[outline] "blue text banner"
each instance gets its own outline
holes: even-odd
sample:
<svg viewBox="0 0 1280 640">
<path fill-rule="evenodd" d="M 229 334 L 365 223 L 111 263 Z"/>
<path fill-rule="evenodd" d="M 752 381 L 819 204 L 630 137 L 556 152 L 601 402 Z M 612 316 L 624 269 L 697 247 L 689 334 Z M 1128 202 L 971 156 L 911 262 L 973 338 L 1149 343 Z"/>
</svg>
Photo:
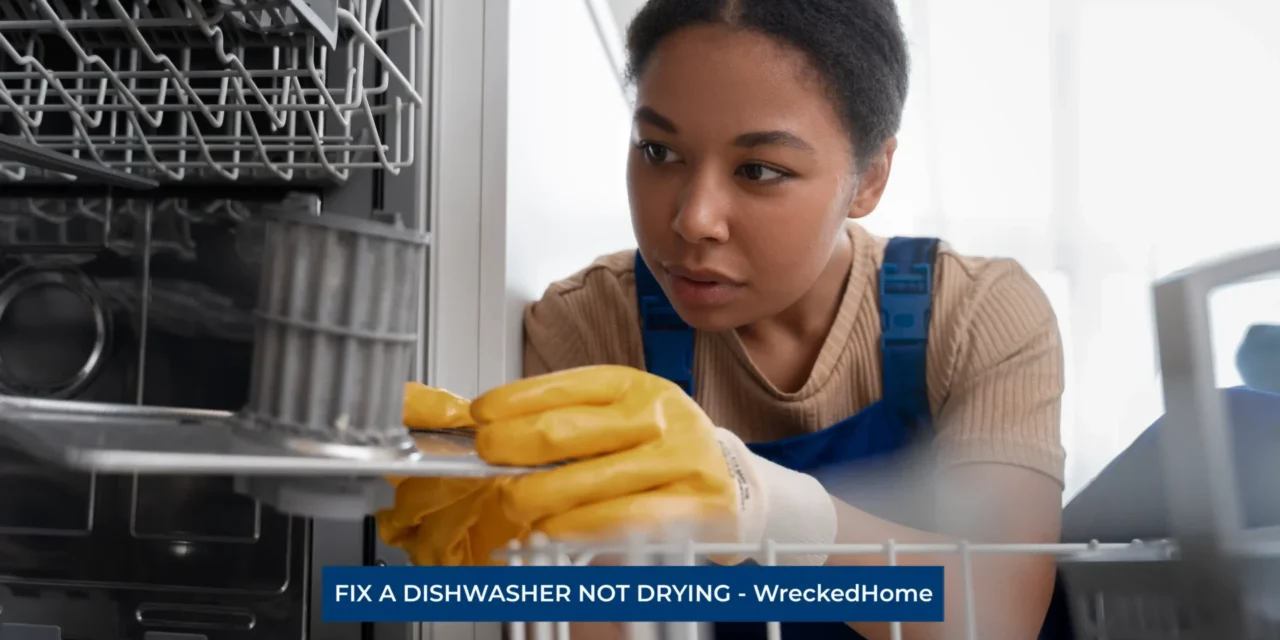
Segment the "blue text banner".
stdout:
<svg viewBox="0 0 1280 640">
<path fill-rule="evenodd" d="M 688 622 L 888 622 L 934 622 L 943 620 L 943 571 L 941 567 L 706 567 L 326 567 L 322 569 L 322 620 L 328 622 L 540 622 L 545 621 Z"/>
</svg>

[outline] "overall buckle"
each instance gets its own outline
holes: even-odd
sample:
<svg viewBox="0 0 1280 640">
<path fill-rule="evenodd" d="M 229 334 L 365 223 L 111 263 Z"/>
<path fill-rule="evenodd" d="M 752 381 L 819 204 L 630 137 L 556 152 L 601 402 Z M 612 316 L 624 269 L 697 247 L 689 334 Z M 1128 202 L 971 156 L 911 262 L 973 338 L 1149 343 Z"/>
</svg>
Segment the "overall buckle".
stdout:
<svg viewBox="0 0 1280 640">
<path fill-rule="evenodd" d="M 880 285 L 882 340 L 883 344 L 899 344 L 922 343 L 927 341 L 928 323 L 932 303 L 933 267 L 927 263 L 919 263 L 911 266 L 909 270 L 901 272 L 896 264 L 885 265 L 881 274 Z"/>
</svg>

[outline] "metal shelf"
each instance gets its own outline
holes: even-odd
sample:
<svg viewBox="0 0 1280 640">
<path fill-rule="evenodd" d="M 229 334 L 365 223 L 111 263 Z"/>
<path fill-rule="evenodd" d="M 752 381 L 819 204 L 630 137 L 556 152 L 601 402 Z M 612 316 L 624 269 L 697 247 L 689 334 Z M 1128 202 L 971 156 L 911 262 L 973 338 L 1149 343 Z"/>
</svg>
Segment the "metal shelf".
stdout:
<svg viewBox="0 0 1280 640">
<path fill-rule="evenodd" d="M 412 0 L 345 0 L 324 9 L 301 0 L 247 4 L 238 0 L 211 5 L 167 0 L 105 0 L 100 7 L 80 6 L 70 13 L 64 3 L 45 0 L 0 0 L 0 132 L 71 158 L 162 183 L 200 181 L 338 184 L 347 181 L 352 170 L 379 169 L 394 174 L 414 164 L 425 92 L 418 66 L 424 47 L 425 22 Z M 0 182 L 67 182 L 69 175 L 0 162 Z M 405 18 L 387 28 L 378 28 L 389 13 Z"/>
<path fill-rule="evenodd" d="M 35 456 L 56 465 L 87 472 L 136 474 L 227 475 L 252 475 L 294 477 L 359 477 L 377 479 L 387 476 L 491 477 L 529 472 L 530 468 L 489 466 L 475 455 L 473 442 L 464 433 L 414 432 L 408 447 L 396 454 L 380 449 L 338 445 L 313 440 L 266 437 L 246 426 L 247 419 L 230 412 L 52 400 L 0 396 L 0 435 Z"/>
</svg>

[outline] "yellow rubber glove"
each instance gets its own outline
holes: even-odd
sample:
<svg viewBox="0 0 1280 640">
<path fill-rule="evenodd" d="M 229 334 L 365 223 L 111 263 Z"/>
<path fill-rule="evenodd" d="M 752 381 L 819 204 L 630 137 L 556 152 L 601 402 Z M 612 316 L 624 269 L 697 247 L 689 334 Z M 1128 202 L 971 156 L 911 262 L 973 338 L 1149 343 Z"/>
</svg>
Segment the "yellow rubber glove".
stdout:
<svg viewBox="0 0 1280 640">
<path fill-rule="evenodd" d="M 669 523 L 695 526 L 702 540 L 736 541 L 743 538 L 739 521 L 741 494 L 747 485 L 739 470 L 730 471 L 735 459 L 722 445 L 718 430 L 695 402 L 673 383 L 643 371 L 619 366 L 596 366 L 558 372 L 518 381 L 498 388 L 476 399 L 470 411 L 477 424 L 477 453 L 490 464 L 536 466 L 569 462 L 563 466 L 508 479 L 500 488 L 503 510 L 512 521 L 529 523 L 552 538 L 566 540 L 599 540 L 637 529 L 655 531 Z"/>
<path fill-rule="evenodd" d="M 470 401 L 443 390 L 430 387 L 418 382 L 409 382 L 405 384 L 403 417 L 404 425 L 412 429 L 472 428 L 476 425 L 470 415 Z"/>
<path fill-rule="evenodd" d="M 523 539 L 528 528 L 505 518 L 500 504 L 501 486 L 508 478 L 489 479 L 412 477 L 387 479 L 396 487 L 395 505 L 376 514 L 379 535 L 386 544 L 404 549 L 414 565 L 425 566 L 492 565 L 492 552 L 513 539 Z M 470 415 L 470 402 L 448 392 L 412 382 L 406 385 L 403 417 L 405 425 L 413 429 L 474 428 Z"/>
</svg>

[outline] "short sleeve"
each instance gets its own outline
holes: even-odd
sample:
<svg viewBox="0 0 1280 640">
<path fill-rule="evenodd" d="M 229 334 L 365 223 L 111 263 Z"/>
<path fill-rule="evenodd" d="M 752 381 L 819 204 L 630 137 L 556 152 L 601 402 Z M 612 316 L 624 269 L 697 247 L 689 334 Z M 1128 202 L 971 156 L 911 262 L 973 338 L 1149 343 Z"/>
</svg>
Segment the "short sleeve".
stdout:
<svg viewBox="0 0 1280 640">
<path fill-rule="evenodd" d="M 525 344 L 523 369 L 525 377 L 586 365 L 588 359 L 581 337 L 585 332 L 578 319 L 565 302 L 554 290 L 548 290 L 543 298 L 527 306 L 524 315 Z"/>
<path fill-rule="evenodd" d="M 585 269 L 567 279 L 551 284 L 540 299 L 526 307 L 524 315 L 524 337 L 523 372 L 525 377 L 585 366 L 609 364 L 643 367 L 643 351 L 634 296 L 633 251 L 603 256 Z"/>
<path fill-rule="evenodd" d="M 1060 430 L 1064 372 L 1063 347 L 1056 317 L 1046 295 L 1035 280 L 1016 262 L 1003 260 L 990 263 L 960 313 L 952 383 L 938 416 L 938 454 L 940 467 L 979 463 L 993 463 L 1020 466 L 1037 471 L 1063 483 L 1065 459 Z"/>
</svg>

